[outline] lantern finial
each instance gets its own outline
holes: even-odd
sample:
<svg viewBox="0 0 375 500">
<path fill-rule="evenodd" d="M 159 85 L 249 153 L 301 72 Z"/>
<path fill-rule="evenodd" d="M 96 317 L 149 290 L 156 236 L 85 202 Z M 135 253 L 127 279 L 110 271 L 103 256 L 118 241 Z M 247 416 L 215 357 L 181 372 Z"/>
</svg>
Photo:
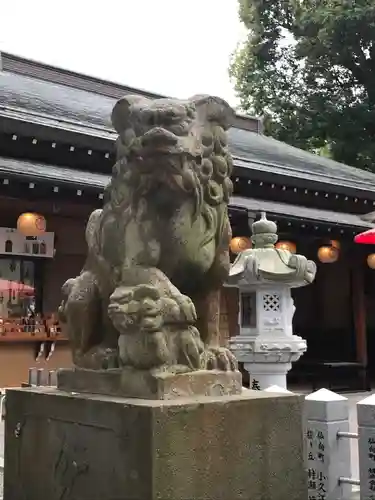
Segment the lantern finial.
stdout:
<svg viewBox="0 0 375 500">
<path fill-rule="evenodd" d="M 252 241 L 255 247 L 260 248 L 273 247 L 278 240 L 277 231 L 277 227 L 276 223 L 267 219 L 265 212 L 261 212 L 261 218 L 257 221 L 252 224 Z"/>
</svg>

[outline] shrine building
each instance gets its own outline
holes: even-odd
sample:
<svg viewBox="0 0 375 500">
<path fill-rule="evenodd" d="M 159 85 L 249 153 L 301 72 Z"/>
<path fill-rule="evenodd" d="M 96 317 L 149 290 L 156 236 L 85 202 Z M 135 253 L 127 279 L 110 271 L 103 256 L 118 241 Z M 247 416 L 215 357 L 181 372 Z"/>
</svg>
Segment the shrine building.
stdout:
<svg viewBox="0 0 375 500">
<path fill-rule="evenodd" d="M 4 53 L 0 53 L 0 387 L 20 385 L 26 378 L 29 367 L 38 366 L 53 369 L 71 365 L 67 340 L 61 334 L 56 314 L 61 298 L 60 289 L 65 280 L 79 273 L 85 260 L 86 248 L 84 237 L 85 224 L 91 211 L 102 206 L 104 189 L 109 180 L 114 161 L 114 142 L 117 136 L 110 123 L 111 110 L 117 99 L 127 94 L 139 94 L 153 99 L 163 96 L 86 76 Z M 328 366 L 333 385 L 341 377 L 339 364 L 350 373 L 347 377 L 355 390 L 367 387 L 369 378 L 375 374 L 375 247 L 352 242 L 355 235 L 372 227 L 375 202 L 375 175 L 295 148 L 263 135 L 261 120 L 238 115 L 234 127 L 229 130 L 229 145 L 234 161 L 234 190 L 229 209 L 234 238 L 231 245 L 232 255 L 249 245 L 250 223 L 264 210 L 269 220 L 277 221 L 280 244 L 315 261 L 319 267 L 313 285 L 293 291 L 295 304 L 294 332 L 307 340 L 307 352 L 291 371 L 290 378 L 304 383 Z M 238 332 L 238 294 L 236 288 L 223 287 L 222 294 L 221 331 L 223 345 Z M 20 215 L 31 212 L 38 214 L 47 227 L 42 238 L 25 238 L 16 230 Z M 29 311 L 33 311 L 34 322 L 28 321 Z"/>
</svg>

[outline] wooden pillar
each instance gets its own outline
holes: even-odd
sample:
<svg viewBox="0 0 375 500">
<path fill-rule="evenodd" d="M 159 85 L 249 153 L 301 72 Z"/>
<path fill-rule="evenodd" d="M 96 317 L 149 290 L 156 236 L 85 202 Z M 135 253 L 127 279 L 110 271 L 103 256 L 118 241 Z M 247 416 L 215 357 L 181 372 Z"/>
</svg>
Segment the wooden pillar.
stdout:
<svg viewBox="0 0 375 500">
<path fill-rule="evenodd" d="M 329 360 L 330 353 L 321 348 L 325 341 L 327 331 L 326 322 L 325 300 L 326 288 L 330 284 L 327 277 L 329 264 L 324 265 L 317 263 L 318 267 L 314 282 L 308 287 L 311 287 L 308 293 L 311 293 L 311 300 L 309 303 L 309 311 L 303 319 L 303 327 L 309 333 L 306 337 L 307 345 L 306 361 L 310 360 L 314 362 L 323 362 Z M 298 311 L 298 301 L 296 301 L 296 307 Z M 298 288 L 296 293 L 298 294 Z"/>
<path fill-rule="evenodd" d="M 221 290 L 221 301 L 220 324 L 220 345 L 227 346 L 229 338 L 239 333 L 238 318 L 238 288 L 224 287 Z"/>
<path fill-rule="evenodd" d="M 227 342 L 231 336 L 232 337 L 239 335 L 240 331 L 239 324 L 239 289 L 236 287 L 223 287 L 222 292 L 223 302 L 225 303 L 225 307 L 227 316 L 227 321 L 226 321 L 228 330 L 227 335 L 228 333 Z M 250 377 L 248 371 L 244 369 L 243 363 L 239 363 L 239 371 L 241 372 L 243 380 L 243 386 L 249 388 L 250 386 Z"/>
<path fill-rule="evenodd" d="M 233 337 L 234 336 L 239 335 L 239 317 L 238 319 L 239 311 L 239 292 L 238 288 L 234 287 L 226 287 L 225 290 L 226 290 L 225 297 L 228 317 L 229 337 Z"/>
<path fill-rule="evenodd" d="M 223 287 L 220 294 L 220 320 L 219 324 L 220 334 L 220 346 L 227 347 L 229 336 L 228 312 L 225 294 L 225 288 Z"/>
<path fill-rule="evenodd" d="M 356 361 L 362 365 L 362 377 L 364 388 L 367 388 L 367 366 L 368 362 L 367 347 L 367 332 L 366 309 L 366 305 L 364 283 L 364 272 L 363 255 L 360 248 L 354 248 L 350 255 L 351 267 L 351 292 L 352 302 L 353 322 L 355 334 L 356 348 Z"/>
</svg>

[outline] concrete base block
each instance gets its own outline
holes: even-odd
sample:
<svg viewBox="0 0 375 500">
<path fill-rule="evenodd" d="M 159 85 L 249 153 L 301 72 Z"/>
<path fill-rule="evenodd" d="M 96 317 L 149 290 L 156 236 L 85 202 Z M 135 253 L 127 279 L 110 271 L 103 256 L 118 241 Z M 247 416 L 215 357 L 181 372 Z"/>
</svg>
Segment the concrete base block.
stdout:
<svg viewBox="0 0 375 500">
<path fill-rule="evenodd" d="M 7 391 L 5 454 L 4 500 L 262 500 L 303 500 L 307 498 L 307 482 L 303 453 L 302 412 L 303 398 L 290 394 L 277 395 L 260 391 L 245 391 L 240 395 L 212 397 L 192 397 L 165 400 L 128 399 L 97 395 L 67 393 L 57 389 L 43 388 L 14 389 Z"/>
</svg>

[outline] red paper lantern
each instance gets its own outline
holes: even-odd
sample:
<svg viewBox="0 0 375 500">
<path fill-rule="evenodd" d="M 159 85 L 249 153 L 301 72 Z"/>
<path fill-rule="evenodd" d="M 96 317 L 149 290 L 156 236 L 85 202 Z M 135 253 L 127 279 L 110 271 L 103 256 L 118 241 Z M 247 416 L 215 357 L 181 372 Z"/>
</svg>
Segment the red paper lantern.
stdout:
<svg viewBox="0 0 375 500">
<path fill-rule="evenodd" d="M 375 228 L 366 231 L 359 234 L 354 237 L 354 242 L 360 244 L 375 244 Z"/>
</svg>

